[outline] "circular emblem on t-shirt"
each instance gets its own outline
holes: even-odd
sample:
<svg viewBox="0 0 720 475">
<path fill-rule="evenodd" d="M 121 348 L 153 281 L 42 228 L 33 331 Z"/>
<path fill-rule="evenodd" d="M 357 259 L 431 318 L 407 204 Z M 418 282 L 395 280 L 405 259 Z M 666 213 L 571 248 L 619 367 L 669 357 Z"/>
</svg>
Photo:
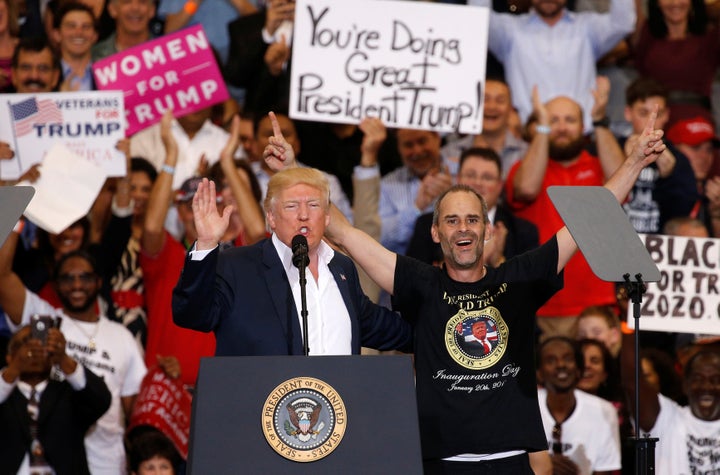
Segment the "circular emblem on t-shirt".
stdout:
<svg viewBox="0 0 720 475">
<path fill-rule="evenodd" d="M 334 451 L 340 443 L 344 435 L 347 421 L 344 402 L 338 393 L 329 385 L 321 380 L 308 377 L 298 377 L 286 381 L 277 386 L 269 395 L 263 407 L 262 420 L 262 429 L 269 446 L 284 458 L 298 462 L 312 462 L 325 457 Z"/>
<path fill-rule="evenodd" d="M 469 311 L 461 310 L 448 320 L 445 331 L 445 341 L 448 352 L 457 363 L 466 368 L 479 370 L 487 368 L 495 364 L 503 355 L 507 347 L 508 328 L 496 307 L 487 307 L 481 310 Z"/>
</svg>

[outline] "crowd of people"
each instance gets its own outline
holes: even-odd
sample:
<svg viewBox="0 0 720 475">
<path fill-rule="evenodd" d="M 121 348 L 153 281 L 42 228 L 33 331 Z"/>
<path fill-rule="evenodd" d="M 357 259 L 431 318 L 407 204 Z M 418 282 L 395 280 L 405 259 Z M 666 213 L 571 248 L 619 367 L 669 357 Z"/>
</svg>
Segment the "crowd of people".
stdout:
<svg viewBox="0 0 720 475">
<path fill-rule="evenodd" d="M 482 133 L 475 135 L 389 127 L 378 118 L 365 117 L 356 125 L 293 120 L 289 110 L 294 0 L 0 0 L 0 94 L 94 91 L 93 62 L 190 25 L 203 25 L 231 95 L 227 101 L 177 118 L 167 109 L 160 122 L 112 145 L 126 156 L 127 174 L 106 180 L 89 213 L 56 235 L 23 216 L 0 248 L 0 389 L 0 473 L 115 474 L 184 473 L 186 452 L 158 427 L 134 423 L 135 401 L 154 368 L 192 395 L 202 357 L 217 356 L 303 355 L 344 355 L 392 351 L 413 353 L 423 465 L 426 474 L 485 473 L 571 474 L 636 473 L 634 436 L 659 437 L 655 469 L 662 475 L 720 472 L 720 337 L 640 331 L 640 386 L 635 383 L 633 330 L 627 327 L 628 289 L 597 279 L 550 200 L 547 188 L 557 185 L 604 186 L 617 199 L 637 233 L 720 239 L 720 165 L 712 91 L 720 56 L 720 14 L 702 0 L 590 1 L 552 0 L 435 0 L 444 3 L 491 7 Z M 303 329 L 299 271 L 293 263 L 292 239 L 298 234 L 307 238 L 307 336 Z M 43 173 L 41 163 L 23 171 L 20 180 L 35 181 Z M 12 144 L 0 141 L 0 161 L 18 157 Z M 639 414 L 633 414 L 635 393 L 642 398 Z M 4 187 L 17 182 L 0 176 Z"/>
</svg>

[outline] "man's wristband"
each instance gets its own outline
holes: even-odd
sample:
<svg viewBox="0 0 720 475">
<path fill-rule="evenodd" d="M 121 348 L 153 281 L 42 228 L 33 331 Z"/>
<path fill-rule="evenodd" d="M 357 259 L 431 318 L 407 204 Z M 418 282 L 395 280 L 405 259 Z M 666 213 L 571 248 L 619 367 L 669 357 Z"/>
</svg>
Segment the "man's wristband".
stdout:
<svg viewBox="0 0 720 475">
<path fill-rule="evenodd" d="M 548 125 L 537 124 L 535 127 L 535 132 L 539 134 L 546 134 L 544 135 L 550 134 L 552 128 Z"/>
<path fill-rule="evenodd" d="M 161 168 L 161 171 L 169 174 L 172 175 L 175 173 L 175 167 L 167 164 L 163 164 Z"/>
<path fill-rule="evenodd" d="M 190 16 L 192 16 L 197 12 L 198 8 L 198 3 L 193 0 L 187 0 L 183 7 L 183 11 L 189 15 Z"/>
<path fill-rule="evenodd" d="M 593 127 L 596 128 L 598 127 L 609 128 L 610 124 L 610 120 L 609 117 L 605 116 L 604 117 L 598 120 L 594 120 L 592 123 Z"/>
<path fill-rule="evenodd" d="M 25 220 L 21 218 L 17 222 L 14 227 L 12 231 L 18 234 L 21 234 L 24 228 L 25 224 Z"/>
</svg>

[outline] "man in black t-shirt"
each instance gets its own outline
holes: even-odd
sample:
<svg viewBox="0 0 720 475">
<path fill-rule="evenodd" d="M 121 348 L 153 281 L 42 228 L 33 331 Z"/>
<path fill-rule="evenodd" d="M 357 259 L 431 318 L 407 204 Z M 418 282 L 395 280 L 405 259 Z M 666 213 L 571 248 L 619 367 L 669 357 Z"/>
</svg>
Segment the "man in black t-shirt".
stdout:
<svg viewBox="0 0 720 475">
<path fill-rule="evenodd" d="M 484 243 L 492 237 L 492 226 L 488 225 L 487 206 L 479 194 L 467 186 L 457 185 L 438 197 L 431 233 L 443 250 L 443 266 L 438 268 L 389 251 L 365 233 L 354 227 L 334 208 L 325 235 L 348 252 L 379 286 L 391 294 L 398 309 L 416 327 L 414 344 L 418 409 L 425 473 L 497 473 L 532 474 L 526 453 L 547 449 L 538 407 L 533 355 L 534 312 L 562 286 L 562 270 L 577 248 L 567 228 L 563 228 L 549 241 L 535 250 L 510 259 L 495 269 L 482 264 Z M 642 169 L 654 161 L 663 150 L 662 132 L 654 130 L 654 113 L 636 146 L 606 186 L 619 201 L 623 200 Z M 492 329 L 497 342 L 488 354 L 478 355 L 466 350 L 466 337 L 472 335 L 472 325 L 480 320 Z M 264 150 L 263 157 L 271 167 L 277 169 L 295 165 L 280 135 Z"/>
</svg>

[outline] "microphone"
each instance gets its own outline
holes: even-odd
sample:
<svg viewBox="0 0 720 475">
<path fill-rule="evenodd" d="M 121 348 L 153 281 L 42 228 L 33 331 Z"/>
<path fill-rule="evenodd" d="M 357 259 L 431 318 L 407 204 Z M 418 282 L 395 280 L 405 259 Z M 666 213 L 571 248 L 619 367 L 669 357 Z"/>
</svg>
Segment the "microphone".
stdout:
<svg viewBox="0 0 720 475">
<path fill-rule="evenodd" d="M 299 234 L 293 237 L 291 244 L 292 256 L 292 261 L 294 266 L 298 268 L 303 267 L 309 265 L 308 246 L 307 240 L 305 236 Z"/>
</svg>

